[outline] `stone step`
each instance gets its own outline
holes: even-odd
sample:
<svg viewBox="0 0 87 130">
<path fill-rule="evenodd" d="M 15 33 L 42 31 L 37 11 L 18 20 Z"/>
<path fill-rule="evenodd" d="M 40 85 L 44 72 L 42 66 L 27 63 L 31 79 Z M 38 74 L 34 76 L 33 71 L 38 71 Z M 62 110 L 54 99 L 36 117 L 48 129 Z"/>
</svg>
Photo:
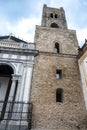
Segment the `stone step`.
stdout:
<svg viewBox="0 0 87 130">
<path fill-rule="evenodd" d="M 14 125 L 8 125 L 6 128 L 6 125 L 0 125 L 0 130 L 29 130 L 28 127 L 29 126 L 25 126 L 21 125 L 22 126 Z"/>
</svg>

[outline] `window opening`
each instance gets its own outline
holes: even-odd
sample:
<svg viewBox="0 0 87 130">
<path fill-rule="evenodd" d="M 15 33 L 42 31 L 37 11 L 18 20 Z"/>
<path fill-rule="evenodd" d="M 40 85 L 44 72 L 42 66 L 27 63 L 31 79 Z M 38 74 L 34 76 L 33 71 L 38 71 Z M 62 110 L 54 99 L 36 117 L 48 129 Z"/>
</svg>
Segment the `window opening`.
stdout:
<svg viewBox="0 0 87 130">
<path fill-rule="evenodd" d="M 60 88 L 59 87 L 56 91 L 56 102 L 62 102 L 63 96 L 63 90 Z"/>
<path fill-rule="evenodd" d="M 55 14 L 55 18 L 58 18 L 57 14 Z"/>
<path fill-rule="evenodd" d="M 51 12 L 50 17 L 53 18 L 53 13 L 52 14 Z"/>
<path fill-rule="evenodd" d="M 56 78 L 59 79 L 60 79 L 62 75 L 62 71 L 57 69 L 56 72 Z"/>
<path fill-rule="evenodd" d="M 59 53 L 59 43 L 55 43 L 55 52 L 58 53 Z"/>
<path fill-rule="evenodd" d="M 55 28 L 59 28 L 59 27 L 56 23 L 52 23 L 50 27 Z"/>
</svg>

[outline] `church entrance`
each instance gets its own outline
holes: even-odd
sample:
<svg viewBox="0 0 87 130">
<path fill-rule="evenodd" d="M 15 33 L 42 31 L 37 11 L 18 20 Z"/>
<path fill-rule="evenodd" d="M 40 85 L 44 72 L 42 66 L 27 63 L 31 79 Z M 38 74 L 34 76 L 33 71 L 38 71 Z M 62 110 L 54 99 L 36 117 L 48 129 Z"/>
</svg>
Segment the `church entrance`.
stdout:
<svg viewBox="0 0 87 130">
<path fill-rule="evenodd" d="M 12 81 L 12 75 L 14 72 L 12 68 L 13 67 L 9 67 L 11 66 L 5 64 L 1 64 L 0 67 L 0 120 L 2 120 L 4 116 L 7 104 L 8 100 L 11 87 Z"/>
</svg>

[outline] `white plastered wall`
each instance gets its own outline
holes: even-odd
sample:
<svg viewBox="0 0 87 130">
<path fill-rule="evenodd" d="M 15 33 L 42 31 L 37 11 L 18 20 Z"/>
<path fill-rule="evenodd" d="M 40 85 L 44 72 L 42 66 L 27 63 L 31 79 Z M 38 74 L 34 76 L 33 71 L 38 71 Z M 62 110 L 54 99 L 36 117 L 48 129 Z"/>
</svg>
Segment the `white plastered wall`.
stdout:
<svg viewBox="0 0 87 130">
<path fill-rule="evenodd" d="M 86 108 L 87 111 L 87 57 L 83 57 L 85 58 L 79 60 L 79 65 L 81 77 L 82 87 L 84 97 Z"/>
</svg>

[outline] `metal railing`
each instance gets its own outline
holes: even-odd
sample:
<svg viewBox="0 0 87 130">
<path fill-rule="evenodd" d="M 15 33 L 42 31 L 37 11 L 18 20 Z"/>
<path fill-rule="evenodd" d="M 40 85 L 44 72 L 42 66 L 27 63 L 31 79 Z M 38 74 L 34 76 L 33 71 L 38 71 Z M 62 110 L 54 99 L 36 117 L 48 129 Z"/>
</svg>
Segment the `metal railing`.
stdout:
<svg viewBox="0 0 87 130">
<path fill-rule="evenodd" d="M 0 130 L 12 130 L 10 129 L 15 130 L 22 130 L 29 129 L 27 130 L 31 129 L 31 125 L 32 111 L 32 105 L 31 103 L 17 102 L 10 102 L 10 101 L 8 102 L 0 101 Z"/>
</svg>

